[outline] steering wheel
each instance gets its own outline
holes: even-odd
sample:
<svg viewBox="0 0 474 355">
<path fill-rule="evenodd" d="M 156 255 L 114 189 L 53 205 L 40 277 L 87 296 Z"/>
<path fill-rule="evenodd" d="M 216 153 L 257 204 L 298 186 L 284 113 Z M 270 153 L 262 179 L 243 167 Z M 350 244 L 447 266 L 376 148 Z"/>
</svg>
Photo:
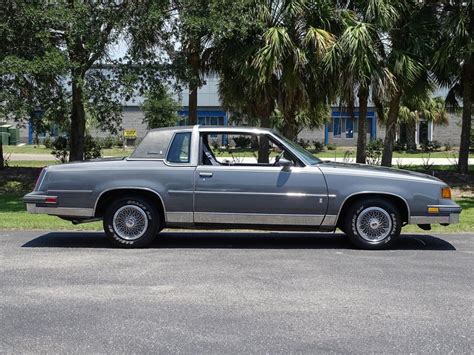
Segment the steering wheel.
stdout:
<svg viewBox="0 0 474 355">
<path fill-rule="evenodd" d="M 275 158 L 275 163 L 274 161 L 273 166 L 277 166 L 279 161 L 284 155 L 285 151 L 283 149 L 282 152 L 278 154 Z"/>
</svg>

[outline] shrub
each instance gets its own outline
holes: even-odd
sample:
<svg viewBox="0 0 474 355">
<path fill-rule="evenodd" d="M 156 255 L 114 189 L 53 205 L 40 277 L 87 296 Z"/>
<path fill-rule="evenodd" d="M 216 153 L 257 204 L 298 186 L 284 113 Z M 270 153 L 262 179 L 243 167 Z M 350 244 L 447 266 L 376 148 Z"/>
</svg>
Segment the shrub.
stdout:
<svg viewBox="0 0 474 355">
<path fill-rule="evenodd" d="M 84 159 L 87 160 L 99 158 L 102 156 L 100 143 L 93 138 L 89 135 L 85 135 L 84 146 Z"/>
<path fill-rule="evenodd" d="M 44 146 L 48 149 L 51 149 L 53 146 L 53 141 L 51 137 L 49 136 L 45 138 L 43 142 Z"/>
<path fill-rule="evenodd" d="M 305 140 L 301 138 L 296 142 L 299 144 L 299 145 L 305 149 L 307 149 L 308 148 L 310 144 L 309 140 Z"/>
<path fill-rule="evenodd" d="M 67 162 L 69 157 L 70 147 L 69 138 L 62 136 L 58 136 L 51 145 L 53 149 L 51 153 L 57 159 L 62 163 Z M 98 158 L 102 156 L 101 152 L 101 148 L 99 142 L 95 140 L 89 135 L 84 136 L 84 159 L 87 160 Z"/>
<path fill-rule="evenodd" d="M 380 139 L 376 139 L 378 140 L 370 140 L 367 145 L 366 153 L 367 157 L 366 160 L 367 164 L 372 165 L 378 165 L 380 164 L 384 145 L 382 140 Z"/>
<path fill-rule="evenodd" d="M 103 149 L 109 149 L 113 148 L 116 143 L 117 138 L 110 136 L 108 136 L 98 141 L 98 145 L 99 143 L 101 147 Z"/>
<path fill-rule="evenodd" d="M 423 152 L 433 152 L 438 150 L 441 148 L 441 144 L 437 141 L 427 141 L 421 143 L 421 148 Z"/>
<path fill-rule="evenodd" d="M 246 148 L 250 148 L 252 143 L 252 139 L 250 137 L 244 136 L 238 136 L 233 138 L 235 145 L 236 148 L 242 148 L 240 149 Z"/>
<path fill-rule="evenodd" d="M 51 154 L 58 160 L 62 163 L 63 163 L 67 162 L 69 154 L 69 142 L 67 138 L 63 136 L 59 136 L 53 141 L 52 146 L 52 150 Z"/>
<path fill-rule="evenodd" d="M 329 144 L 326 146 L 328 150 L 336 150 L 337 148 L 338 147 L 334 144 Z"/>
<path fill-rule="evenodd" d="M 450 142 L 446 142 L 444 146 L 445 151 L 450 151 L 452 150 L 452 146 Z"/>
<path fill-rule="evenodd" d="M 321 142 L 317 141 L 313 141 L 314 150 L 316 153 L 321 152 L 324 150 L 324 144 Z"/>
<path fill-rule="evenodd" d="M 398 140 L 394 143 L 394 147 L 393 150 L 398 152 L 402 152 L 407 150 L 407 146 L 399 140 Z"/>
</svg>

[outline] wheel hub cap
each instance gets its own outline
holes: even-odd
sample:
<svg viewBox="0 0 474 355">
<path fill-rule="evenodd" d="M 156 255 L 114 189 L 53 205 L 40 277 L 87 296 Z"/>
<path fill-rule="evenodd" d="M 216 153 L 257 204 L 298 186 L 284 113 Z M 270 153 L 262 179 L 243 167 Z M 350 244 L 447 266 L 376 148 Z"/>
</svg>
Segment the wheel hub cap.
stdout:
<svg viewBox="0 0 474 355">
<path fill-rule="evenodd" d="M 360 236 L 364 239 L 370 242 L 374 243 L 379 242 L 383 240 L 390 234 L 392 227 L 392 220 L 388 212 L 382 208 L 378 207 L 368 207 L 361 212 L 357 218 L 356 224 L 357 230 Z"/>
<path fill-rule="evenodd" d="M 116 211 L 113 217 L 113 227 L 116 234 L 121 238 L 127 240 L 134 240 L 138 239 L 144 235 L 148 227 L 148 219 L 145 211 L 141 207 L 134 205 L 125 205 Z"/>
</svg>

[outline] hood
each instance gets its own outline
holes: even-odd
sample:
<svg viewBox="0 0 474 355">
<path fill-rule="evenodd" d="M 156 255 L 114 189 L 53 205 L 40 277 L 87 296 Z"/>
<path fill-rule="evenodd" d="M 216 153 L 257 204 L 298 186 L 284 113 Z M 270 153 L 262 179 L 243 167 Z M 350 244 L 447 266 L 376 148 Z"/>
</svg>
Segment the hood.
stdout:
<svg viewBox="0 0 474 355">
<path fill-rule="evenodd" d="M 418 181 L 423 180 L 433 183 L 433 182 L 444 183 L 439 179 L 433 176 L 427 174 L 400 169 L 369 165 L 364 164 L 346 163 L 324 161 L 317 166 L 325 173 L 331 174 L 337 168 L 338 173 L 346 173 L 349 175 L 363 175 L 377 177 L 381 177 L 397 179 L 414 180 Z"/>
</svg>

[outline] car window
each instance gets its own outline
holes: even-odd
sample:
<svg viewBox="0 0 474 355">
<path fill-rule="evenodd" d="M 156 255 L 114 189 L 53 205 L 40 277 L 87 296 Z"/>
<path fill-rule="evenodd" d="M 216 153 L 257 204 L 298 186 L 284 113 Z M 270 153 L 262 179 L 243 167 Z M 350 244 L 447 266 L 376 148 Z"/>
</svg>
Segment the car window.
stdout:
<svg viewBox="0 0 474 355">
<path fill-rule="evenodd" d="M 212 133 L 210 132 L 201 134 L 202 140 L 202 165 L 209 165 L 256 166 L 273 166 L 278 156 L 284 157 L 292 162 L 292 156 L 285 152 L 270 136 L 247 133 Z"/>
<path fill-rule="evenodd" d="M 312 153 L 308 151 L 299 145 L 280 134 L 279 133 L 275 133 L 276 135 L 288 145 L 295 151 L 296 151 L 299 158 L 303 160 L 306 164 L 310 165 L 314 165 L 320 163 L 321 161 L 320 159 L 312 155 Z"/>
<path fill-rule="evenodd" d="M 168 152 L 167 161 L 173 163 L 190 163 L 190 149 L 191 135 L 190 131 L 185 133 L 179 133 L 175 134 L 175 135 Z"/>
</svg>

